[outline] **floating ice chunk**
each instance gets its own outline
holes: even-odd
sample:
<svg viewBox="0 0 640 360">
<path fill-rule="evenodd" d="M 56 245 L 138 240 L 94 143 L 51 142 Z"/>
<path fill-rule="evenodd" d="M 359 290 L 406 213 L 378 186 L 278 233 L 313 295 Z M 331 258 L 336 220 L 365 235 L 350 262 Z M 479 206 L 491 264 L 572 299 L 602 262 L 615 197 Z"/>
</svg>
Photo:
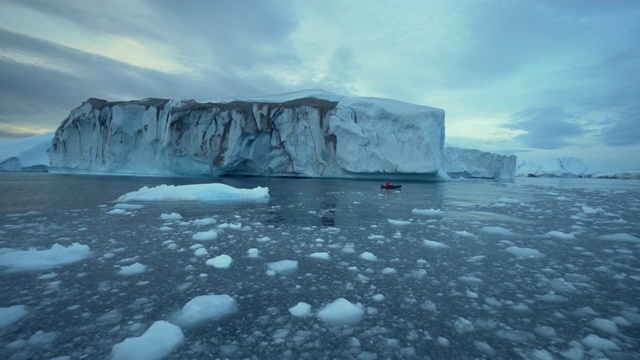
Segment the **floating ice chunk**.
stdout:
<svg viewBox="0 0 640 360">
<path fill-rule="evenodd" d="M 178 213 L 162 213 L 160 217 L 163 220 L 180 220 L 184 218 Z"/>
<path fill-rule="evenodd" d="M 449 245 L 447 245 L 443 243 L 435 241 L 423 239 L 423 245 L 424 245 L 431 248 L 438 249 L 442 249 L 449 248 Z"/>
<path fill-rule="evenodd" d="M 249 200 L 264 201 L 269 199 L 269 195 L 268 188 L 261 187 L 257 187 L 253 189 L 239 189 L 223 184 L 196 184 L 192 185 L 172 186 L 174 185 L 162 185 L 150 188 L 146 187 L 141 188 L 137 191 L 131 192 L 121 196 L 116 200 L 117 202 L 140 201 L 245 201 Z"/>
<path fill-rule="evenodd" d="M 344 253 L 350 254 L 354 254 L 355 252 L 355 245 L 350 243 L 349 244 L 345 244 L 341 251 Z"/>
<path fill-rule="evenodd" d="M 576 239 L 574 234 L 572 233 L 564 233 L 560 231 L 550 231 L 545 234 L 545 235 L 549 237 L 553 237 L 561 239 L 571 240 L 575 240 Z"/>
<path fill-rule="evenodd" d="M 557 334 L 554 328 L 550 326 L 538 326 L 534 328 L 534 332 L 542 336 L 544 336 L 548 338 L 553 338 L 557 336 Z"/>
<path fill-rule="evenodd" d="M 122 266 L 119 271 L 118 274 L 126 276 L 142 273 L 146 271 L 146 265 L 144 265 L 138 262 L 128 266 Z"/>
<path fill-rule="evenodd" d="M 367 237 L 369 238 L 367 239 L 372 240 L 380 240 L 384 239 L 384 236 L 383 235 L 379 235 L 373 234 Z"/>
<path fill-rule="evenodd" d="M 457 332 L 461 334 L 475 331 L 475 328 L 472 322 L 464 318 L 460 317 L 458 319 L 454 321 L 454 328 Z"/>
<path fill-rule="evenodd" d="M 223 223 L 221 224 L 220 224 L 216 227 L 223 229 L 228 229 L 237 230 L 242 228 L 242 224 L 240 223 Z"/>
<path fill-rule="evenodd" d="M 465 231 L 455 231 L 455 235 L 456 234 L 460 236 L 467 237 L 473 238 L 471 237 L 475 237 L 477 236 L 469 232 Z"/>
<path fill-rule="evenodd" d="M 459 280 L 469 285 L 476 286 L 477 286 L 483 283 L 483 280 L 479 278 L 471 276 L 462 276 L 458 277 Z"/>
<path fill-rule="evenodd" d="M 354 325 L 360 322 L 363 315 L 365 314 L 361 304 L 354 304 L 343 298 L 339 298 L 327 305 L 317 313 L 318 318 L 328 324 L 336 326 L 347 325 Z"/>
<path fill-rule="evenodd" d="M 411 221 L 398 220 L 388 219 L 388 221 L 391 225 L 398 226 L 403 226 L 411 224 Z"/>
<path fill-rule="evenodd" d="M 232 262 L 232 258 L 228 255 L 224 254 L 222 254 L 206 261 L 206 265 L 214 266 L 216 268 L 220 269 L 224 269 L 229 268 Z"/>
<path fill-rule="evenodd" d="M 584 205 L 582 205 L 581 208 L 582 211 L 587 214 L 593 214 L 602 213 L 605 211 L 601 208 L 594 208 Z"/>
<path fill-rule="evenodd" d="M 552 279 L 549 283 L 550 287 L 555 291 L 565 293 L 577 293 L 579 292 L 577 288 L 571 283 L 562 278 L 554 278 L 556 279 Z"/>
<path fill-rule="evenodd" d="M 370 252 L 364 252 L 359 255 L 359 256 L 361 259 L 369 261 L 373 261 L 377 260 L 377 257 L 373 254 Z"/>
<path fill-rule="evenodd" d="M 126 209 L 133 210 L 140 209 L 144 208 L 144 205 L 138 204 L 127 204 L 122 203 L 114 205 L 114 208 L 119 209 Z"/>
<path fill-rule="evenodd" d="M 439 345 L 444 347 L 448 347 L 450 344 L 449 340 L 443 337 L 438 337 L 437 340 L 436 340 Z"/>
<path fill-rule="evenodd" d="M 54 267 L 79 261 L 84 259 L 90 256 L 90 251 L 89 246 L 76 243 L 66 247 L 57 243 L 47 250 L 33 250 L 35 249 L 21 251 L 7 248 L 0 249 L 0 267 L 6 267 L 8 271 L 19 271 L 42 270 L 49 269 Z"/>
<path fill-rule="evenodd" d="M 199 249 L 198 247 L 194 253 L 194 255 L 197 257 L 202 257 L 208 255 L 208 252 L 204 247 L 200 247 Z"/>
<path fill-rule="evenodd" d="M 588 347 L 593 348 L 600 350 L 621 350 L 617 344 L 610 340 L 602 338 L 595 334 L 591 334 L 580 340 L 584 345 Z"/>
<path fill-rule="evenodd" d="M 505 228 L 497 226 L 487 226 L 489 227 L 484 227 L 480 230 L 486 233 L 498 235 L 512 235 L 513 233 L 509 230 Z"/>
<path fill-rule="evenodd" d="M 199 226 L 204 226 L 214 224 L 216 221 L 216 219 L 212 218 L 202 218 L 204 219 L 199 219 L 193 220 L 193 224 Z"/>
<path fill-rule="evenodd" d="M 444 215 L 444 211 L 443 211 L 439 209 L 431 209 L 433 208 L 427 209 L 417 209 L 415 207 L 412 211 L 413 214 L 422 215 L 428 215 L 432 216 L 439 215 Z"/>
<path fill-rule="evenodd" d="M 569 299 L 564 296 L 557 294 L 556 294 L 552 291 L 540 297 L 541 301 L 556 303 L 569 301 L 567 300 Z"/>
<path fill-rule="evenodd" d="M 9 325 L 17 321 L 28 313 L 24 305 L 15 305 L 8 307 L 0 307 L 0 329 Z"/>
<path fill-rule="evenodd" d="M 617 325 L 614 321 L 607 319 L 599 318 L 595 318 L 597 319 L 593 319 L 590 323 L 591 326 L 596 329 L 612 335 L 618 334 L 619 331 Z"/>
<path fill-rule="evenodd" d="M 247 257 L 252 258 L 258 258 L 259 256 L 259 250 L 256 248 L 251 248 L 247 250 Z"/>
<path fill-rule="evenodd" d="M 564 351 L 560 351 L 560 354 L 563 358 L 571 360 L 580 360 L 584 358 L 584 352 L 581 348 L 577 347 L 573 347 L 569 349 Z"/>
<path fill-rule="evenodd" d="M 276 273 L 283 274 L 288 274 L 292 273 L 296 271 L 298 267 L 298 261 L 292 260 L 282 260 L 280 261 L 268 263 L 268 269 Z"/>
<path fill-rule="evenodd" d="M 54 341 L 57 334 L 56 332 L 44 332 L 41 330 L 33 334 L 28 340 L 28 344 L 35 347 L 44 347 L 50 344 Z"/>
<path fill-rule="evenodd" d="M 397 273 L 396 269 L 389 267 L 387 267 L 381 270 L 382 273 L 388 275 L 396 274 Z"/>
<path fill-rule="evenodd" d="M 623 233 L 618 233 L 614 234 L 609 234 L 600 236 L 599 238 L 603 240 L 615 241 L 632 242 L 640 242 L 640 238 L 637 237 L 629 234 Z"/>
<path fill-rule="evenodd" d="M 506 249 L 506 251 L 516 256 L 526 258 L 541 258 L 547 256 L 536 249 L 523 247 L 511 246 Z"/>
<path fill-rule="evenodd" d="M 385 297 L 383 294 L 377 294 L 372 297 L 372 298 L 374 301 L 379 302 L 384 301 Z"/>
<path fill-rule="evenodd" d="M 218 235 L 216 231 L 214 230 L 208 230 L 210 231 L 199 232 L 195 233 L 192 237 L 193 240 L 202 241 L 210 240 L 214 240 L 216 239 Z"/>
<path fill-rule="evenodd" d="M 180 328 L 165 321 L 156 321 L 144 334 L 139 337 L 131 337 L 113 346 L 111 353 L 111 360 L 157 360 L 166 356 L 179 346 L 184 341 L 184 336 Z"/>
<path fill-rule="evenodd" d="M 298 302 L 296 305 L 288 309 L 289 311 L 293 316 L 300 317 L 308 316 L 311 312 L 311 305 L 307 303 L 303 302 Z"/>
<path fill-rule="evenodd" d="M 495 349 L 487 343 L 483 341 L 477 340 L 474 341 L 474 346 L 479 350 L 483 352 L 489 356 L 490 357 L 494 357 L 496 353 Z"/>
<path fill-rule="evenodd" d="M 131 215 L 132 213 L 123 209 L 113 209 L 109 211 L 108 210 L 107 214 L 116 215 Z"/>
<path fill-rule="evenodd" d="M 237 309 L 236 301 L 229 295 L 224 294 L 222 295 L 204 295 L 195 297 L 184 305 L 182 309 L 175 313 L 171 318 L 171 322 L 183 328 L 193 327 L 209 321 L 217 320 L 225 316 L 235 313 Z"/>
<path fill-rule="evenodd" d="M 523 203 L 520 200 L 509 198 L 502 197 L 498 199 L 498 202 L 504 203 L 517 204 Z"/>
<path fill-rule="evenodd" d="M 309 257 L 317 259 L 325 260 L 329 260 L 331 259 L 329 253 L 325 252 L 317 252 L 309 255 Z"/>
</svg>

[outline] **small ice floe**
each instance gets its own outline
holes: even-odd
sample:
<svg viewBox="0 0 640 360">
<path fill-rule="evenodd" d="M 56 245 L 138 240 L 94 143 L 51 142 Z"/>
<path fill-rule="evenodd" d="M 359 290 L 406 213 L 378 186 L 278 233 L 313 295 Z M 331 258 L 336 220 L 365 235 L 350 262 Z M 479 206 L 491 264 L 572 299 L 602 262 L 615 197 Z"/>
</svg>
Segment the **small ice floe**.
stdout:
<svg viewBox="0 0 640 360">
<path fill-rule="evenodd" d="M 119 197 L 115 202 L 144 201 L 247 201 L 251 200 L 256 201 L 264 201 L 269 199 L 269 193 L 268 188 L 262 187 L 257 187 L 253 189 L 240 189 L 222 184 L 196 184 L 179 186 L 169 185 L 162 185 L 150 188 L 145 186 L 136 191 L 130 192 Z"/>
<path fill-rule="evenodd" d="M 427 209 L 419 209 L 415 208 L 411 210 L 413 214 L 422 215 L 435 216 L 440 215 L 444 215 L 444 211 L 443 211 L 439 209 L 431 209 L 433 208 Z"/>
<path fill-rule="evenodd" d="M 559 231 L 550 231 L 545 234 L 548 237 L 553 237 L 565 240 L 574 240 L 576 239 L 574 234 L 572 233 L 566 233 Z"/>
<path fill-rule="evenodd" d="M 195 297 L 184 305 L 182 309 L 177 312 L 171 317 L 170 321 L 182 328 L 188 328 L 197 326 L 207 322 L 213 321 L 234 313 L 238 310 L 236 302 L 232 297 L 226 294 L 220 295 L 204 295 Z"/>
<path fill-rule="evenodd" d="M 614 342 L 610 340 L 602 338 L 599 336 L 594 334 L 590 334 L 581 340 L 582 344 L 590 348 L 601 350 L 621 350 L 621 348 Z"/>
<path fill-rule="evenodd" d="M 203 218 L 201 219 L 194 219 L 192 223 L 197 226 L 203 226 L 210 225 L 216 223 L 216 219 L 212 218 Z"/>
<path fill-rule="evenodd" d="M 132 213 L 123 209 L 113 209 L 109 211 L 108 210 L 107 214 L 114 215 L 131 215 Z"/>
<path fill-rule="evenodd" d="M 219 236 L 215 230 L 210 230 L 208 231 L 198 232 L 193 235 L 192 234 L 192 239 L 197 241 L 201 241 L 214 240 Z"/>
<path fill-rule="evenodd" d="M 28 314 L 25 305 L 15 305 L 8 307 L 0 307 L 0 329 L 5 327 L 17 321 L 24 316 Z"/>
<path fill-rule="evenodd" d="M 605 211 L 601 208 L 593 208 L 583 204 L 578 204 L 581 205 L 581 209 L 584 213 L 589 214 L 605 213 L 603 212 Z"/>
<path fill-rule="evenodd" d="M 370 252 L 364 252 L 359 255 L 359 256 L 361 259 L 369 261 L 375 261 L 377 260 L 377 256 Z"/>
<path fill-rule="evenodd" d="M 299 302 L 295 305 L 287 310 L 294 316 L 298 317 L 302 317 L 307 316 L 311 314 L 311 305 L 305 302 Z"/>
<path fill-rule="evenodd" d="M 164 321 L 156 321 L 144 334 L 138 337 L 131 337 L 113 346 L 111 353 L 111 360 L 127 360 L 131 359 L 150 360 L 160 359 L 168 355 L 182 343 L 184 339 L 184 335 L 179 327 Z"/>
<path fill-rule="evenodd" d="M 326 306 L 317 313 L 318 318 L 327 324 L 335 326 L 350 325 L 354 325 L 360 322 L 364 313 L 363 308 L 361 304 L 354 304 L 344 298 L 338 298 Z"/>
<path fill-rule="evenodd" d="M 228 255 L 224 254 L 222 254 L 206 261 L 206 265 L 209 265 L 219 269 L 225 269 L 229 268 L 232 262 L 232 258 Z"/>
<path fill-rule="evenodd" d="M 460 317 L 456 320 L 455 320 L 453 324 L 454 328 L 459 334 L 473 332 L 475 331 L 475 328 L 472 322 L 464 318 Z"/>
<path fill-rule="evenodd" d="M 203 247 L 202 247 L 195 249 L 194 255 L 197 257 L 201 257 L 206 256 L 208 255 L 208 251 Z"/>
<path fill-rule="evenodd" d="M 247 257 L 252 258 L 258 258 L 259 256 L 259 250 L 256 248 L 251 248 L 247 250 Z"/>
<path fill-rule="evenodd" d="M 242 229 L 242 224 L 240 223 L 221 223 L 223 224 L 219 224 L 217 227 L 221 229 L 226 229 L 237 230 Z"/>
<path fill-rule="evenodd" d="M 68 264 L 82 260 L 90 256 L 91 252 L 89 246 L 75 243 L 66 247 L 57 243 L 47 250 L 37 250 L 33 249 L 20 251 L 14 249 L 4 248 L 0 249 L 0 267 L 6 267 L 8 271 L 32 271 L 49 269 L 61 265 Z"/>
<path fill-rule="evenodd" d="M 428 247 L 436 249 L 440 249 L 449 248 L 449 246 L 443 243 L 438 242 L 436 241 L 428 240 L 424 239 L 422 244 Z"/>
<path fill-rule="evenodd" d="M 511 246 L 506 249 L 506 251 L 518 257 L 525 258 L 541 258 L 547 256 L 539 251 L 539 250 L 531 248 L 521 247 L 515 246 Z"/>
<path fill-rule="evenodd" d="M 128 266 L 122 266 L 119 271 L 118 274 L 126 276 L 142 273 L 146 271 L 146 265 L 144 265 L 138 262 Z"/>
<path fill-rule="evenodd" d="M 135 210 L 144 208 L 144 205 L 140 204 L 130 204 L 121 203 L 114 205 L 115 210 L 116 209 L 120 209 Z"/>
<path fill-rule="evenodd" d="M 472 233 L 465 231 L 455 231 L 454 233 L 460 236 L 465 237 L 474 238 L 477 236 Z"/>
<path fill-rule="evenodd" d="M 614 234 L 610 234 L 599 236 L 599 239 L 611 241 L 632 242 L 640 242 L 640 238 L 637 237 L 626 233 L 618 233 Z"/>
<path fill-rule="evenodd" d="M 178 213 L 162 213 L 159 217 L 163 220 L 181 220 L 184 218 Z"/>
<path fill-rule="evenodd" d="M 388 219 L 388 221 L 391 225 L 398 226 L 403 226 L 411 224 L 411 221 L 397 220 L 392 219 Z"/>
<path fill-rule="evenodd" d="M 317 252 L 309 255 L 310 258 L 312 258 L 324 260 L 330 260 L 331 258 L 328 252 Z"/>
<path fill-rule="evenodd" d="M 594 319 L 589 323 L 591 327 L 592 327 L 596 329 L 609 334 L 614 335 L 618 334 L 619 332 L 617 324 L 613 321 L 608 319 L 599 318 L 595 318 L 597 319 Z"/>
<path fill-rule="evenodd" d="M 298 261 L 294 260 L 282 260 L 280 261 L 268 263 L 268 268 L 272 273 L 267 274 L 274 275 L 276 273 L 285 275 L 293 273 L 297 270 L 298 266 Z"/>
<path fill-rule="evenodd" d="M 496 226 L 487 226 L 489 227 L 484 227 L 480 230 L 482 231 L 489 234 L 500 235 L 512 235 L 513 233 L 508 229 L 502 227 Z"/>
<path fill-rule="evenodd" d="M 387 267 L 381 270 L 382 274 L 391 275 L 395 274 L 397 273 L 396 269 L 389 267 Z"/>
</svg>

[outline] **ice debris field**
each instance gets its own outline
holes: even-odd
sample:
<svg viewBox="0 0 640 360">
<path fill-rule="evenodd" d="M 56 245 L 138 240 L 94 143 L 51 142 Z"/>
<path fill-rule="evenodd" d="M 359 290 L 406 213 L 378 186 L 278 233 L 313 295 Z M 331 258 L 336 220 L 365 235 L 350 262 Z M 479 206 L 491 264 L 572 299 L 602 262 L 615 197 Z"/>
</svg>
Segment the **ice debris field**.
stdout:
<svg viewBox="0 0 640 360">
<path fill-rule="evenodd" d="M 442 194 L 435 200 L 407 191 L 379 192 L 335 189 L 327 193 L 287 198 L 283 190 L 278 200 L 269 199 L 269 189 L 240 190 L 219 184 L 212 186 L 161 186 L 128 193 L 96 209 L 74 209 L 55 215 L 33 211 L 2 215 L 1 236 L 0 358 L 14 359 L 50 359 L 103 358 L 122 359 L 201 358 L 409 358 L 640 359 L 640 237 L 640 192 L 584 189 L 561 189 L 490 184 L 482 197 Z"/>
</svg>

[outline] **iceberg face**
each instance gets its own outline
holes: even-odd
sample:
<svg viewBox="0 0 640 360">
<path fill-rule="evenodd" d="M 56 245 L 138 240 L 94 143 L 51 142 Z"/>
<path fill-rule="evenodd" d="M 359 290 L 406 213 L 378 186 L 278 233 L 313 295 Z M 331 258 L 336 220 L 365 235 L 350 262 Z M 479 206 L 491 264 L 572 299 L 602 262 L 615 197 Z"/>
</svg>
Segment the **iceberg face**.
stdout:
<svg viewBox="0 0 640 360">
<path fill-rule="evenodd" d="M 516 171 L 517 156 L 513 155 L 504 155 L 476 150 L 447 146 L 444 151 L 444 157 L 445 159 L 444 168 L 450 177 L 478 178 L 497 179 L 514 179 Z"/>
<path fill-rule="evenodd" d="M 441 172 L 444 140 L 444 110 L 380 98 L 345 97 L 326 93 L 308 93 L 300 94 L 257 101 L 197 102 L 193 100 L 172 100 L 150 99 L 126 102 L 110 102 L 91 98 L 74 110 L 58 129 L 48 151 L 52 167 L 89 171 L 145 174 L 224 175 L 290 176 L 311 177 L 367 177 L 436 179 Z"/>
<path fill-rule="evenodd" d="M 580 159 L 573 157 L 562 157 L 560 158 L 547 160 L 540 163 L 536 163 L 531 161 L 524 161 L 517 166 L 516 172 L 518 176 L 543 177 L 562 177 L 566 178 L 585 177 L 588 175 L 588 169 L 584 162 Z"/>
</svg>

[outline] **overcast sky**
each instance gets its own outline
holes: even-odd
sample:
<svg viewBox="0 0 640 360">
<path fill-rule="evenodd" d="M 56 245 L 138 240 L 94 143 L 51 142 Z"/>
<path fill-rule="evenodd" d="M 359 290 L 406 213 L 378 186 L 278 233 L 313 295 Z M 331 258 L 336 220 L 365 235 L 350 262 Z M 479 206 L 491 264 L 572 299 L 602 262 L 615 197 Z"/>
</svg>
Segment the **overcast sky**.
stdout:
<svg viewBox="0 0 640 360">
<path fill-rule="evenodd" d="M 640 168 L 640 1 L 476 0 L 472 1 L 284 0 L 175 1 L 145 0 L 0 0 L 0 137 L 17 138 L 55 130 L 69 112 L 91 96 L 114 101 L 151 97 L 170 98 L 203 98 L 260 95 L 316 88 L 344 95 L 386 97 L 446 110 L 446 137 L 449 144 L 517 155 L 522 160 L 539 160 L 564 156 L 576 156 L 595 168 Z"/>
</svg>

